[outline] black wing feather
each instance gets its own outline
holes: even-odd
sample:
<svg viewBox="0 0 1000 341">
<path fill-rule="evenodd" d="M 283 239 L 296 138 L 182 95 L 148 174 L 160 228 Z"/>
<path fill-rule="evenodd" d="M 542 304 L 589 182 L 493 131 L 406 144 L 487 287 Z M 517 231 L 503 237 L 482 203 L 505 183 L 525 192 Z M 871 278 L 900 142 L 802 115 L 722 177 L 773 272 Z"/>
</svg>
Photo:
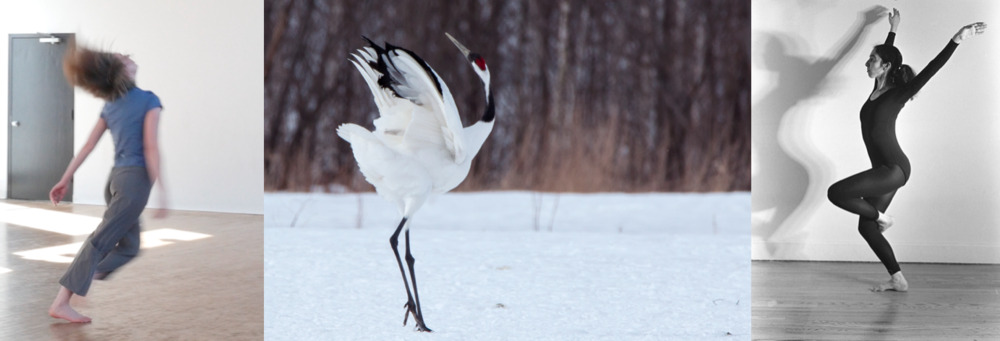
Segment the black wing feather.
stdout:
<svg viewBox="0 0 1000 341">
<path fill-rule="evenodd" d="M 413 52 L 407 49 L 392 45 L 386 42 L 384 47 L 379 46 L 369 39 L 363 36 L 363 37 L 376 52 L 376 62 L 369 62 L 370 66 L 381 74 L 377 82 L 380 87 L 390 89 L 396 97 L 402 98 L 395 87 L 402 84 L 402 80 L 393 78 L 389 68 L 390 64 L 393 69 L 397 69 L 391 56 L 399 56 L 400 52 L 407 54 L 417 61 L 432 80 L 439 95 L 443 97 L 442 89 L 439 81 L 430 67 L 425 61 Z"/>
</svg>

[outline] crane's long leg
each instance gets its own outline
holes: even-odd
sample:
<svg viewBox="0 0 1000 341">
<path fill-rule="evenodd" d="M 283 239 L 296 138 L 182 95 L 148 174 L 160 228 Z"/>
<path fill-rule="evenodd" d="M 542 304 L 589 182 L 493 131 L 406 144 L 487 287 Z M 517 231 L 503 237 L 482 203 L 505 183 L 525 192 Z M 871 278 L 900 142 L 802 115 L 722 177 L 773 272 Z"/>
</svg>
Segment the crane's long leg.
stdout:
<svg viewBox="0 0 1000 341">
<path fill-rule="evenodd" d="M 408 301 L 404 307 L 408 309 L 407 310 L 404 316 L 404 324 L 405 326 L 410 313 L 414 314 L 416 321 L 417 317 L 417 313 L 414 306 L 415 306 L 413 297 L 410 290 L 401 258 L 397 249 L 398 241 L 398 236 L 405 224 L 408 218 L 404 217 L 403 218 L 395 231 L 390 238 L 390 244 L 394 253 L 401 273 L 408 297 Z"/>
<path fill-rule="evenodd" d="M 420 307 L 419 294 L 417 288 L 417 283 L 415 278 L 414 265 L 415 258 L 414 260 L 410 251 L 409 229 L 405 233 L 406 251 L 406 255 L 405 255 L 408 265 L 413 288 L 413 293 L 416 299 L 416 305 L 415 316 L 414 314 L 417 330 L 431 332 L 431 330 L 425 326 L 422 316 L 422 311 Z"/>
</svg>

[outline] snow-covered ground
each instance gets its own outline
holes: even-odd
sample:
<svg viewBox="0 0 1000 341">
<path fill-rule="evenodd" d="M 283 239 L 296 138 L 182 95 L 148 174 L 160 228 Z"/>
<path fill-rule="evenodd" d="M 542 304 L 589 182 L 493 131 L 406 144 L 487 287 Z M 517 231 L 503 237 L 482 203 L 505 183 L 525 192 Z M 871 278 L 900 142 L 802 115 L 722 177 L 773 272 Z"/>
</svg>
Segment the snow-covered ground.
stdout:
<svg viewBox="0 0 1000 341">
<path fill-rule="evenodd" d="M 526 192 L 487 192 L 483 193 L 451 193 L 431 199 L 412 219 L 411 243 L 424 319 L 434 333 L 414 333 L 412 318 L 407 327 L 402 326 L 406 296 L 401 276 L 388 241 L 400 218 L 395 208 L 374 194 L 326 194 L 270 193 L 265 195 L 265 337 L 272 340 L 750 340 L 750 193 L 692 194 L 541 194 Z"/>
</svg>

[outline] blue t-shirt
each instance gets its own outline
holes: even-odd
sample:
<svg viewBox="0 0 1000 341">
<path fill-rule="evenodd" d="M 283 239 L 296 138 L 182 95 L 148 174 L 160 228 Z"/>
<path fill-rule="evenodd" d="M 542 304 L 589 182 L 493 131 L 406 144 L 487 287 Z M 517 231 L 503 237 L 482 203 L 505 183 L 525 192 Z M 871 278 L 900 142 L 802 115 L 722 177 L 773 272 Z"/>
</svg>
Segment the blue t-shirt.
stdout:
<svg viewBox="0 0 1000 341">
<path fill-rule="evenodd" d="M 145 116 L 149 110 L 162 107 L 159 98 L 151 92 L 134 87 L 123 96 L 111 102 L 107 102 L 102 110 L 100 117 L 104 119 L 111 133 L 115 148 L 114 167 L 138 166 L 145 167 L 145 161 L 143 143 L 143 132 Z"/>
</svg>

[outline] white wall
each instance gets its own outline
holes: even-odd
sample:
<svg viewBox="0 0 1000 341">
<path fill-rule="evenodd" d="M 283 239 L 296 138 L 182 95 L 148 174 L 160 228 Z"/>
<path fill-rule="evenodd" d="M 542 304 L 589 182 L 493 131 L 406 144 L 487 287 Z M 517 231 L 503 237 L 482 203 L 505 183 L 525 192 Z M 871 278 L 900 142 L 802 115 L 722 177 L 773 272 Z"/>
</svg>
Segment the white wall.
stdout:
<svg viewBox="0 0 1000 341">
<path fill-rule="evenodd" d="M 164 107 L 161 118 L 161 139 L 165 180 L 173 209 L 250 213 L 263 213 L 263 2 L 240 0 L 210 1 L 188 0 L 158 1 L 106 0 L 34 0 L 30 1 L 3 1 L 0 5 L 0 33 L 4 40 L 0 50 L 0 107 L 6 119 L 8 108 L 8 35 L 23 33 L 74 33 L 80 43 L 130 54 L 139 66 L 137 81 L 139 87 L 153 91 L 160 97 Z M 103 204 L 103 188 L 114 159 L 110 134 L 105 134 L 97 149 L 76 173 L 73 200 L 78 203 Z M 103 102 L 78 89 L 76 95 L 75 151 L 82 146 L 99 115 Z M 0 196 L 7 194 L 7 129 L 0 130 Z M 151 200 L 150 207 L 158 207 L 158 201 Z"/>
<path fill-rule="evenodd" d="M 1000 3 L 993 1 L 816 1 L 756 0 L 752 2 L 752 111 L 753 240 L 752 255 L 754 259 L 878 261 L 857 232 L 857 216 L 833 206 L 826 198 L 827 188 L 834 182 L 870 167 L 860 134 L 859 109 L 874 86 L 863 67 L 872 46 L 883 43 L 890 25 L 883 17 L 862 34 L 855 48 L 838 61 L 837 51 L 850 43 L 849 37 L 860 28 L 859 13 L 876 4 L 900 9 L 902 21 L 895 45 L 900 48 L 905 62 L 919 72 L 963 25 L 982 20 L 992 25 L 985 35 L 963 42 L 947 64 L 900 113 L 897 125 L 898 140 L 912 162 L 912 173 L 907 185 L 899 190 L 887 213 L 896 217 L 896 225 L 885 234 L 901 262 L 1000 263 L 1000 97 L 997 93 L 1000 74 Z"/>
</svg>

